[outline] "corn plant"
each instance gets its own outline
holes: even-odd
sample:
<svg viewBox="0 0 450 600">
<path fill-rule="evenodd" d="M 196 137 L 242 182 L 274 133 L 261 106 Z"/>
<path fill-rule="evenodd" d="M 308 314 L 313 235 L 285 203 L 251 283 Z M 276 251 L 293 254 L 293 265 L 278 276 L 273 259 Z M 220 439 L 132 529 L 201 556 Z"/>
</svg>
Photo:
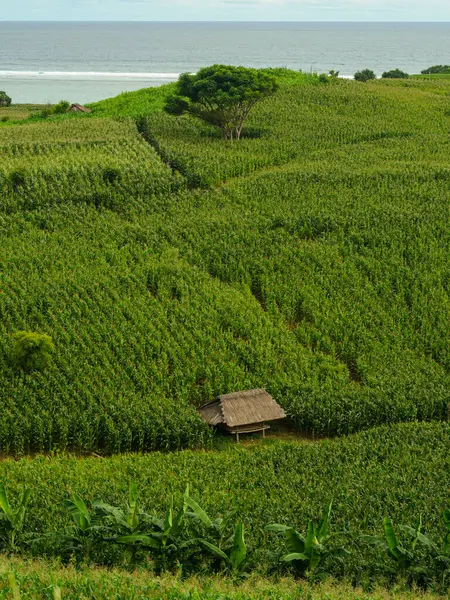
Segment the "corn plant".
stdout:
<svg viewBox="0 0 450 600">
<path fill-rule="evenodd" d="M 0 541 L 4 549 L 8 551 L 17 551 L 17 537 L 21 534 L 25 518 L 28 505 L 31 498 L 31 489 L 25 489 L 22 493 L 18 503 L 15 508 L 9 502 L 4 484 L 0 482 L 0 508 L 2 512 L 0 512 Z"/>
<path fill-rule="evenodd" d="M 321 521 L 316 525 L 313 520 L 309 520 L 306 536 L 302 535 L 292 527 L 279 524 L 270 524 L 265 527 L 266 530 L 284 534 L 286 545 L 289 553 L 281 557 L 281 561 L 285 563 L 292 564 L 298 573 L 302 575 L 309 576 L 313 575 L 325 559 L 331 556 L 336 556 L 343 557 L 349 553 L 342 547 L 329 547 L 328 543 L 330 539 L 328 532 L 332 505 L 332 500 L 326 508 Z"/>
</svg>

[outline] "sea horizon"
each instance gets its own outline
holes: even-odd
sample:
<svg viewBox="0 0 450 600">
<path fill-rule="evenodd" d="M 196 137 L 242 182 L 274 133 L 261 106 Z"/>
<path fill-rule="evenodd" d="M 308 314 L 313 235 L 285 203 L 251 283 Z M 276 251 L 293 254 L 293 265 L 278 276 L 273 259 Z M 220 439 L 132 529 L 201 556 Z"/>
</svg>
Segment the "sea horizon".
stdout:
<svg viewBox="0 0 450 600">
<path fill-rule="evenodd" d="M 383 71 L 398 68 L 410 73 L 418 73 L 434 64 L 449 63 L 450 22 L 418 21 L 208 21 L 97 21 L 0 21 L 0 52 L 2 59 L 0 74 L 0 90 L 7 91 L 15 103 L 53 103 L 63 99 L 84 104 L 125 92 L 175 81 L 182 72 L 197 72 L 202 67 L 216 63 L 223 63 L 257 68 L 282 67 L 309 72 L 339 71 L 341 76 L 350 77 L 358 70 L 370 67 L 379 77 Z"/>
</svg>

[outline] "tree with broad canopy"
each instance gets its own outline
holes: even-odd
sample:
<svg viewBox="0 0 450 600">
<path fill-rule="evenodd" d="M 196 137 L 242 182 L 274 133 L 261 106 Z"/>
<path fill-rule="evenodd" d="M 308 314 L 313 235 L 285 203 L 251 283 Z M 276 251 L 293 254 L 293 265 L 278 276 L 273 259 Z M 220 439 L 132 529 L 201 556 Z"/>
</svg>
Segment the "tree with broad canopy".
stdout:
<svg viewBox="0 0 450 600">
<path fill-rule="evenodd" d="M 221 129 L 222 138 L 227 140 L 240 139 L 244 124 L 250 112 L 257 102 L 274 93 L 278 88 L 277 79 L 265 71 L 250 68 L 222 65 L 215 65 L 201 69 L 195 74 L 184 73 L 179 77 L 175 93 L 167 98 L 165 109 L 167 113 L 178 116 L 187 113 Z"/>
</svg>

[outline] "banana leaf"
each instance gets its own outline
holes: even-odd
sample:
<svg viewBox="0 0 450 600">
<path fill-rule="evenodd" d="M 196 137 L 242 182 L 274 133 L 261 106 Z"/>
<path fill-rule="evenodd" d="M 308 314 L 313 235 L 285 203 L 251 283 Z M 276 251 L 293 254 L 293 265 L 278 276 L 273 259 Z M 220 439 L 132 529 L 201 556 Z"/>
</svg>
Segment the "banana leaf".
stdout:
<svg viewBox="0 0 450 600">
<path fill-rule="evenodd" d="M 227 564 L 230 564 L 230 560 L 228 556 L 226 555 L 224 551 L 223 551 L 215 545 L 203 539 L 199 539 L 198 541 L 201 545 L 207 549 L 213 554 L 218 557 L 221 558 L 226 561 Z"/>
<path fill-rule="evenodd" d="M 91 520 L 89 512 L 84 502 L 81 497 L 77 494 L 73 494 L 69 500 L 64 501 L 64 505 L 71 515 L 76 524 L 80 529 L 85 530 L 89 528 L 91 524 Z"/>
<path fill-rule="evenodd" d="M 193 518 L 197 518 L 200 521 L 206 526 L 210 528 L 214 526 L 213 522 L 206 513 L 199 505 L 199 504 L 186 494 L 185 495 L 185 500 L 188 506 L 191 510 L 191 512 L 187 512 L 186 516 Z M 220 522 L 219 525 L 220 528 Z"/>
<path fill-rule="evenodd" d="M 279 533 L 284 533 L 288 530 L 293 528 L 291 527 L 280 524 L 269 524 L 265 526 L 265 530 L 274 532 Z"/>
<path fill-rule="evenodd" d="M 285 531 L 286 546 L 290 553 L 305 553 L 305 540 L 301 534 L 292 528 L 287 528 Z"/>
<path fill-rule="evenodd" d="M 127 517 L 127 525 L 132 531 L 136 530 L 139 524 L 138 495 L 138 490 L 137 486 L 135 482 L 130 482 L 129 487 L 129 497 L 128 501 L 129 509 L 129 513 Z"/>
<path fill-rule="evenodd" d="M 388 548 L 391 554 L 397 559 L 401 559 L 405 553 L 403 548 L 400 547 L 393 526 L 391 519 L 385 516 L 383 523 Z"/>
<path fill-rule="evenodd" d="M 424 545 L 431 549 L 437 554 L 438 552 L 438 548 L 428 537 L 421 533 L 416 529 L 412 527 L 405 525 L 399 525 L 399 529 L 407 533 L 414 539 L 420 541 Z"/>
<path fill-rule="evenodd" d="M 317 533 L 317 538 L 319 542 L 323 540 L 327 535 L 328 531 L 329 525 L 332 507 L 332 499 L 326 508 L 321 522 L 319 525 Z"/>
<path fill-rule="evenodd" d="M 286 562 L 290 562 L 299 560 L 300 561 L 304 561 L 309 562 L 309 557 L 302 553 L 298 553 L 294 552 L 286 555 L 281 558 L 281 561 Z"/>
<path fill-rule="evenodd" d="M 234 539 L 234 543 L 230 553 L 230 562 L 233 570 L 237 571 L 245 559 L 247 555 L 247 550 L 244 539 L 244 529 L 242 524 L 236 525 Z"/>
<path fill-rule="evenodd" d="M 12 522 L 13 516 L 12 510 L 8 501 L 6 492 L 5 488 L 3 484 L 0 484 L 0 506 L 6 516 L 10 522 Z"/>
</svg>

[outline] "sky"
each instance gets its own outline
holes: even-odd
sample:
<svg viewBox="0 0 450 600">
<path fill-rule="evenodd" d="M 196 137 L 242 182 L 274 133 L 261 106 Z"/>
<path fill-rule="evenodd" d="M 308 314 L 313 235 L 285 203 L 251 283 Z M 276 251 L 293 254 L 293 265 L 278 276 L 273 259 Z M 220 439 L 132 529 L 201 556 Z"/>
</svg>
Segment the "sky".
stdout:
<svg viewBox="0 0 450 600">
<path fill-rule="evenodd" d="M 0 0 L 0 21 L 141 21 L 319 21 L 450 21 L 450 0 L 12 0 Z"/>
</svg>

